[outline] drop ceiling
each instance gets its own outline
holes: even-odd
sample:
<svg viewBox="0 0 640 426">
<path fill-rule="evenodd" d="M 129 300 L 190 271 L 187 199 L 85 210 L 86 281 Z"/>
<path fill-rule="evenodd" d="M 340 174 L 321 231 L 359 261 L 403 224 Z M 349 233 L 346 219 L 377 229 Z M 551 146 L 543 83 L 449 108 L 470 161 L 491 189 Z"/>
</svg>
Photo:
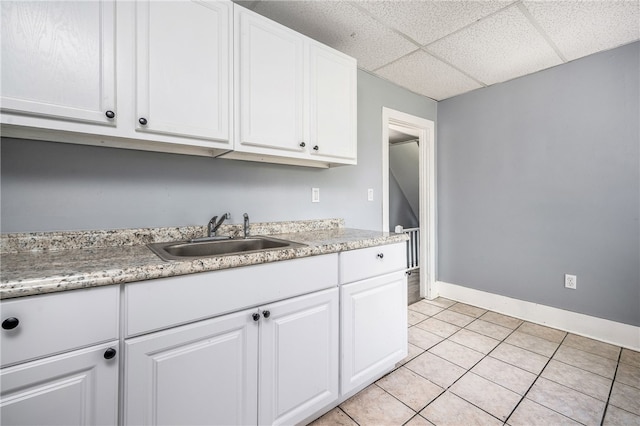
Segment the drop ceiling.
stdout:
<svg viewBox="0 0 640 426">
<path fill-rule="evenodd" d="M 507 1 L 501 0 L 467 1 L 457 0 L 334 1 L 324 0 L 308 1 L 255 0 L 237 2 L 273 20 L 356 58 L 359 68 L 391 81 L 412 91 L 436 100 L 441 100 L 476 89 L 509 80 L 577 59 L 598 52 L 640 40 L 640 0 L 530 0 Z"/>
</svg>

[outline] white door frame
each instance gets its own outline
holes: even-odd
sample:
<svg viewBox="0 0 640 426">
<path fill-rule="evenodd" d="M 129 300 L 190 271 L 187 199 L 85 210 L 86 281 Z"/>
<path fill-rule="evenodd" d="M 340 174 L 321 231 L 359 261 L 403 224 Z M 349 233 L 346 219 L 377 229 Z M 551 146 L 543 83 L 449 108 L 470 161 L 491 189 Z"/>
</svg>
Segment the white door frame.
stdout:
<svg viewBox="0 0 640 426">
<path fill-rule="evenodd" d="M 436 284 L 436 228 L 435 145 L 435 125 L 433 121 L 418 117 L 388 108 L 383 107 L 382 114 L 382 225 L 383 232 L 389 230 L 389 125 L 405 128 L 409 134 L 418 133 L 419 143 L 419 210 L 420 236 L 419 240 L 420 296 L 431 300 L 437 296 Z"/>
</svg>

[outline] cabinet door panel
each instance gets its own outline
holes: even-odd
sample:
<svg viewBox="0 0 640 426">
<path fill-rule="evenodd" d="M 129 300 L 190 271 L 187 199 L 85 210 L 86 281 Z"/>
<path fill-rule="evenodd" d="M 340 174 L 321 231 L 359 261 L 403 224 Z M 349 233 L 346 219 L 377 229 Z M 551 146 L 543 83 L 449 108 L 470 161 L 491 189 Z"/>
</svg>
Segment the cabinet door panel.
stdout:
<svg viewBox="0 0 640 426">
<path fill-rule="evenodd" d="M 118 342 L 111 343 L 52 357 L 37 361 L 3 369 L 0 375 L 2 391 L 0 399 L 0 424 L 9 425 L 94 425 L 99 424 L 112 425 L 117 423 L 118 368 L 118 357 L 108 360 L 104 358 L 104 351 L 110 347 L 117 349 Z"/>
<path fill-rule="evenodd" d="M 147 1 L 136 2 L 137 56 L 136 60 L 137 76 L 136 130 L 222 141 L 229 141 L 231 105 L 230 54 L 231 2 L 197 2 L 187 1 L 179 2 Z M 148 120 L 146 125 L 139 123 L 140 117 Z"/>
<path fill-rule="evenodd" d="M 403 271 L 341 286 L 341 317 L 342 321 L 341 350 L 341 391 L 343 395 L 390 369 L 407 355 L 407 280 Z"/>
<path fill-rule="evenodd" d="M 240 134 L 239 143 L 243 146 L 269 147 L 294 151 L 301 151 L 300 144 L 303 138 L 303 51 L 303 39 L 301 35 L 251 12 L 238 7 L 234 9 L 236 14 L 236 73 L 239 77 L 238 87 Z"/>
<path fill-rule="evenodd" d="M 68 1 L 46 2 L 2 1 L 2 95 L 1 104 L 2 110 L 51 117 L 114 125 L 116 121 L 106 118 L 106 110 L 115 110 L 115 8 L 113 0 L 95 1 Z"/>
<path fill-rule="evenodd" d="M 259 424 L 296 424 L 336 400 L 338 396 L 338 288 L 328 290 L 278 303 L 264 308 L 270 311 L 270 317 L 261 319 L 260 408 Z"/>
<path fill-rule="evenodd" d="M 320 157 L 354 160 L 355 165 L 357 146 L 357 71 L 356 60 L 319 44 L 311 43 L 309 48 L 310 96 L 310 136 L 311 146 L 317 146 L 318 150 L 312 149 L 311 153 Z"/>
<path fill-rule="evenodd" d="M 125 397 L 125 423 L 130 425 L 191 424 L 224 425 L 239 424 L 254 424 L 257 419 L 257 358 L 258 324 L 251 319 L 251 310 L 199 322 L 126 341 Z"/>
</svg>

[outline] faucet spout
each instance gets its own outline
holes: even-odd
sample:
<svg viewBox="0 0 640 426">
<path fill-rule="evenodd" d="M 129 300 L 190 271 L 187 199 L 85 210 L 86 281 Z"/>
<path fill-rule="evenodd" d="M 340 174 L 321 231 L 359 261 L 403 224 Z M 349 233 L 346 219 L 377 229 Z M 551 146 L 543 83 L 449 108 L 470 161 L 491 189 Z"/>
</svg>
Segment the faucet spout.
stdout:
<svg viewBox="0 0 640 426">
<path fill-rule="evenodd" d="M 218 221 L 218 216 L 215 216 L 209 221 L 208 226 L 208 237 L 214 237 L 216 236 L 216 232 L 218 229 L 226 219 L 230 218 L 230 213 L 225 213 Z"/>
</svg>

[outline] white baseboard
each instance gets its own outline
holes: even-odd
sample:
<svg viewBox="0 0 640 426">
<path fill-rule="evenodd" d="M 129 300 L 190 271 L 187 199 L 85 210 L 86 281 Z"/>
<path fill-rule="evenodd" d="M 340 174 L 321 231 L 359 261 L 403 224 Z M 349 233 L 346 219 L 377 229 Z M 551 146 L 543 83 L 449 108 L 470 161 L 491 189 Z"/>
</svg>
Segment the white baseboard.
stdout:
<svg viewBox="0 0 640 426">
<path fill-rule="evenodd" d="M 630 325 L 561 309 L 499 295 L 444 282 L 438 281 L 436 285 L 436 294 L 442 297 L 465 303 L 535 323 L 559 329 L 637 351 L 640 351 L 640 327 Z"/>
</svg>

